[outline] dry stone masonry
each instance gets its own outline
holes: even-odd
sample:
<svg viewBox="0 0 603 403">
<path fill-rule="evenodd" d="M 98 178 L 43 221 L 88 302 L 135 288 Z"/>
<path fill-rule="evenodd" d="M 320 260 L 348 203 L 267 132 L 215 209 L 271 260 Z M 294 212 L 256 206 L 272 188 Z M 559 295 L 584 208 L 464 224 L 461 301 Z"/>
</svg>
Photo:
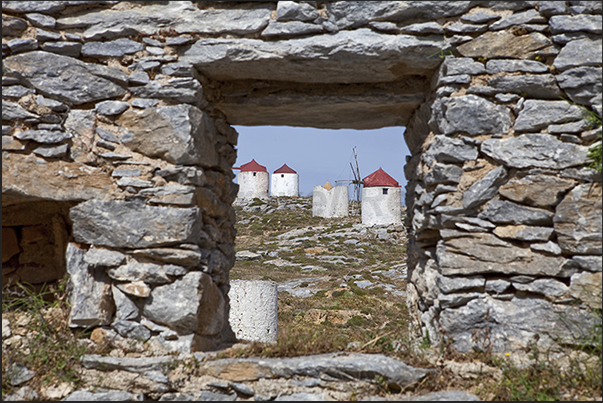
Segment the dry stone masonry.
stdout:
<svg viewBox="0 0 603 403">
<path fill-rule="evenodd" d="M 2 3 L 2 165 L 3 286 L 17 282 L 39 284 L 69 275 L 71 283 L 71 327 L 110 327 L 123 336 L 144 340 L 167 350 L 208 350 L 235 338 L 229 324 L 229 271 L 234 262 L 234 203 L 237 193 L 232 167 L 236 159 L 237 132 L 229 125 L 280 125 L 364 129 L 406 125 L 405 139 L 412 154 L 406 163 L 409 245 L 408 304 L 417 338 L 449 342 L 461 352 L 474 349 L 515 350 L 537 341 L 540 348 L 576 341 L 601 321 L 591 311 L 601 307 L 601 175 L 588 167 L 588 149 L 601 135 L 601 3 L 597 1 L 381 1 L 233 2 L 7 1 Z"/>
</svg>

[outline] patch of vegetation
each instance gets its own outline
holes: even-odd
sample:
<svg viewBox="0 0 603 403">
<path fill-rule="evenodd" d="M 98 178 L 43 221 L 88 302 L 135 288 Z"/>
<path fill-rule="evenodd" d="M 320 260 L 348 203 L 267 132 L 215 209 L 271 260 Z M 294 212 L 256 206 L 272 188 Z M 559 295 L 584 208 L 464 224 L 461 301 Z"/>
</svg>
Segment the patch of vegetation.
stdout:
<svg viewBox="0 0 603 403">
<path fill-rule="evenodd" d="M 78 342 L 78 338 L 90 338 L 86 331 L 72 331 L 68 326 L 69 307 L 66 298 L 66 286 L 67 280 L 63 279 L 55 284 L 42 286 L 40 290 L 28 285 L 19 284 L 2 293 L 2 310 L 3 320 L 9 319 L 13 332 L 17 331 L 21 337 L 2 351 L 2 394 L 12 393 L 23 385 L 12 385 L 9 374 L 10 368 L 16 363 L 23 365 L 37 375 L 26 384 L 36 389 L 44 385 L 55 386 L 65 382 L 72 385 L 77 385 L 79 381 L 78 369 L 80 356 L 88 352 L 86 346 Z"/>
</svg>

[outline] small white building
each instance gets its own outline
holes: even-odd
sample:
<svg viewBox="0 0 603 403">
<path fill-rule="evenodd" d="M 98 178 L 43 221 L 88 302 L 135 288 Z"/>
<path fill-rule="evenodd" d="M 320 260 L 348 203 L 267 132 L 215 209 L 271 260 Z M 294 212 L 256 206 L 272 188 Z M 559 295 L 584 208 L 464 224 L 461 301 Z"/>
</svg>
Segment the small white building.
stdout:
<svg viewBox="0 0 603 403">
<path fill-rule="evenodd" d="M 347 217 L 349 212 L 349 203 L 348 186 L 339 186 L 333 187 L 328 181 L 324 186 L 316 185 L 313 190 L 313 216 L 329 218 L 342 217 Z"/>
<path fill-rule="evenodd" d="M 239 187 L 237 198 L 239 199 L 268 198 L 269 182 L 269 176 L 266 167 L 259 164 L 253 159 L 253 160 L 234 169 L 239 169 L 238 181 Z"/>
<path fill-rule="evenodd" d="M 362 225 L 372 226 L 373 225 L 398 225 L 402 223 L 401 214 L 401 187 L 397 181 L 380 168 L 363 179 L 362 199 L 361 210 Z"/>
<path fill-rule="evenodd" d="M 287 197 L 295 197 L 299 196 L 299 177 L 296 171 L 284 164 L 283 166 L 273 172 L 270 185 L 271 189 L 271 196 L 276 197 L 284 196 Z"/>
</svg>

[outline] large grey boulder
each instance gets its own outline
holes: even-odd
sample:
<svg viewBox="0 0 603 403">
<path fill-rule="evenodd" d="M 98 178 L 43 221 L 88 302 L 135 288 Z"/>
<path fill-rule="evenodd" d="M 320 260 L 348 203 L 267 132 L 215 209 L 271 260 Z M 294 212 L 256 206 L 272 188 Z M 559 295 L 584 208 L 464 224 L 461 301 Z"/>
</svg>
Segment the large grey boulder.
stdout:
<svg viewBox="0 0 603 403">
<path fill-rule="evenodd" d="M 499 200 L 492 200 L 487 206 L 485 210 L 478 215 L 478 218 L 500 224 L 533 225 L 550 225 L 553 221 L 553 213 L 544 209 L 529 207 L 507 201 Z"/>
<path fill-rule="evenodd" d="M 441 230 L 445 240 L 440 241 L 437 246 L 437 256 L 440 269 L 442 274 L 448 276 L 468 275 L 489 273 L 534 275 L 549 276 L 559 276 L 565 275 L 562 266 L 566 259 L 537 253 L 528 248 L 518 247 L 507 241 L 502 240 L 492 234 L 486 233 L 471 233 L 453 230 Z"/>
<path fill-rule="evenodd" d="M 530 132 L 537 132 L 551 124 L 556 123 L 562 123 L 583 119 L 583 111 L 577 106 L 565 101 L 526 100 L 516 120 L 514 127 L 515 131 Z"/>
<path fill-rule="evenodd" d="M 165 246 L 181 243 L 195 243 L 202 235 L 201 229 L 202 223 L 200 212 L 198 208 L 174 208 L 149 206 L 135 202 L 119 201 L 104 201 L 93 199 L 73 207 L 70 211 L 70 217 L 73 223 L 73 233 L 76 241 L 87 244 L 120 248 L 139 248 Z"/>
<path fill-rule="evenodd" d="M 598 321 L 600 325 L 600 319 L 582 309 L 573 306 L 553 304 L 543 299 L 533 298 L 514 298 L 508 302 L 485 296 L 471 301 L 464 306 L 454 309 L 446 309 L 441 312 L 439 322 L 456 349 L 461 352 L 468 352 L 474 349 L 485 350 L 490 348 L 495 352 L 503 352 L 514 351 L 527 347 L 534 336 L 539 335 L 538 347 L 543 348 L 551 347 L 556 343 L 579 343 L 590 334 Z"/>
<path fill-rule="evenodd" d="M 215 147 L 216 135 L 213 123 L 210 117 L 195 106 L 182 104 L 183 105 L 165 106 L 146 109 L 142 111 L 134 110 L 124 113 L 119 120 L 122 127 L 126 132 L 120 139 L 126 146 L 133 150 L 154 158 L 160 158 L 172 163 L 182 165 L 198 165 L 209 167 L 216 165 L 218 161 Z"/>
<path fill-rule="evenodd" d="M 104 268 L 91 266 L 86 263 L 85 258 L 86 251 L 80 248 L 75 243 L 69 243 L 66 252 L 66 268 L 70 277 L 71 291 L 69 296 L 71 308 L 69 319 L 69 323 L 70 327 L 83 327 L 100 326 L 109 324 L 115 311 L 115 307 L 112 296 L 111 290 L 110 279 L 104 271 Z"/>
<path fill-rule="evenodd" d="M 602 203 L 601 198 L 602 194 L 600 182 L 592 184 L 582 184 L 573 189 L 561 202 L 557 207 L 554 218 L 555 233 L 557 234 L 558 242 L 564 252 L 574 254 L 597 254 L 599 255 L 603 252 L 602 247 Z"/>
<path fill-rule="evenodd" d="M 183 53 L 182 61 L 193 65 L 202 73 L 212 78 L 221 80 L 240 79 L 252 79 L 286 81 L 309 83 L 348 83 L 385 82 L 394 81 L 405 75 L 413 73 L 428 73 L 440 64 L 439 59 L 428 57 L 447 45 L 445 40 L 428 37 L 418 37 L 407 35 L 385 35 L 376 33 L 369 29 L 364 28 L 351 31 L 342 31 L 335 34 L 271 42 L 253 39 L 208 38 L 199 40 Z M 398 66 L 415 66 L 412 71 Z M 375 63 L 377 54 L 379 62 Z"/>
<path fill-rule="evenodd" d="M 509 181 L 499 188 L 499 193 L 506 198 L 516 202 L 538 207 L 549 206 L 553 206 L 559 203 L 566 192 L 576 184 L 574 180 L 555 177 L 548 175 L 528 175 L 520 179 L 514 179 Z"/>
<path fill-rule="evenodd" d="M 77 59 L 43 51 L 34 51 L 7 57 L 3 61 L 4 68 L 9 72 L 22 78 L 22 80 L 41 94 L 72 105 L 78 105 L 121 96 L 126 92 L 124 88 L 107 79 L 100 76 L 85 63 Z"/>
<path fill-rule="evenodd" d="M 537 134 L 524 134 L 517 137 L 502 139 L 489 139 L 483 142 L 481 146 L 481 151 L 490 157 L 508 167 L 517 168 L 527 168 L 531 167 L 538 168 L 563 169 L 584 164 L 586 160 L 588 148 L 583 146 L 559 141 L 557 137 L 546 134 Z"/>
<path fill-rule="evenodd" d="M 155 287 L 152 291 L 150 296 L 144 304 L 142 313 L 147 318 L 158 324 L 167 326 L 182 334 L 196 333 L 200 335 L 216 335 L 221 332 L 225 324 L 225 313 L 226 302 L 220 291 L 207 274 L 200 272 L 190 272 L 183 277 L 170 284 Z"/>
<path fill-rule="evenodd" d="M 472 184 L 464 193 L 462 199 L 463 207 L 468 209 L 479 205 L 489 200 L 497 194 L 499 188 L 507 178 L 507 172 L 505 168 L 500 166 L 487 173 L 482 179 L 481 179 Z"/>
<path fill-rule="evenodd" d="M 161 4 L 147 4 L 126 11 L 108 9 L 90 12 L 74 16 L 66 16 L 58 19 L 56 26 L 60 29 L 81 28 L 85 29 L 83 35 L 85 40 L 111 39 L 133 35 L 140 33 L 153 34 L 157 32 L 159 27 L 170 28 L 179 33 L 218 34 L 238 34 L 245 35 L 261 31 L 268 23 L 271 11 L 276 7 L 269 3 L 255 4 L 240 9 L 202 8 L 188 2 L 169 2 Z"/>
<path fill-rule="evenodd" d="M 474 95 L 466 95 L 457 97 L 440 99 L 436 101 L 433 106 L 433 118 L 434 124 L 442 134 L 466 133 L 473 136 L 485 134 L 502 133 L 507 133 L 511 125 L 510 110 L 502 105 L 498 105 L 481 97 Z"/>
<path fill-rule="evenodd" d="M 553 66 L 560 71 L 562 71 L 574 67 L 582 67 L 587 66 L 600 67 L 602 60 L 602 39 L 596 40 L 586 38 L 584 39 L 574 40 L 565 45 L 553 62 Z"/>
</svg>

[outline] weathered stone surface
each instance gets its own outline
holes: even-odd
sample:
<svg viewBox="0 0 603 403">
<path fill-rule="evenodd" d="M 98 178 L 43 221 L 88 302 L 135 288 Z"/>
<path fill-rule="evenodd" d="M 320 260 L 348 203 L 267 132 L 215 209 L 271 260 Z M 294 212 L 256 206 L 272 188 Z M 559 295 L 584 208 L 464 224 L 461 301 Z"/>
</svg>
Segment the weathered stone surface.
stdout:
<svg viewBox="0 0 603 403">
<path fill-rule="evenodd" d="M 26 130 L 24 131 L 17 131 L 14 133 L 14 137 L 20 140 L 31 140 L 35 141 L 39 143 L 48 144 L 59 143 L 72 137 L 69 133 L 63 131 L 47 130 Z"/>
<path fill-rule="evenodd" d="M 573 102 L 584 105 L 588 105 L 601 103 L 602 84 L 600 78 L 602 74 L 602 67 L 578 67 L 569 69 L 555 76 L 559 85 L 566 93 Z"/>
<path fill-rule="evenodd" d="M 121 265 L 126 259 L 126 255 L 118 251 L 96 248 L 90 248 L 84 256 L 84 261 L 92 267 L 113 267 Z"/>
<path fill-rule="evenodd" d="M 188 105 L 164 106 L 163 107 L 149 108 L 142 111 L 130 111 L 123 114 L 119 120 L 121 124 L 128 132 L 121 136 L 121 141 L 131 149 L 151 157 L 161 158 L 176 164 L 189 165 L 200 165 L 209 167 L 217 164 L 217 156 L 215 148 L 215 130 L 212 121 L 209 116 L 194 106 Z"/>
<path fill-rule="evenodd" d="M 505 139 L 489 139 L 483 142 L 481 146 L 481 151 L 490 157 L 508 167 L 519 168 L 535 167 L 540 168 L 563 169 L 584 164 L 586 160 L 587 151 L 587 147 L 559 141 L 555 136 L 544 134 L 524 134 L 519 136 Z"/>
<path fill-rule="evenodd" d="M 537 252 L 541 252 L 553 255 L 558 256 L 562 254 L 562 251 L 558 244 L 554 242 L 550 241 L 549 241 L 545 243 L 534 243 L 530 244 L 530 249 Z"/>
<path fill-rule="evenodd" d="M 483 277 L 479 276 L 473 276 L 465 277 L 463 276 L 455 277 L 437 276 L 435 280 L 438 287 L 445 294 L 478 288 L 484 287 L 486 281 Z"/>
<path fill-rule="evenodd" d="M 509 225 L 507 226 L 499 226 L 494 230 L 494 234 L 501 238 L 512 239 L 523 241 L 548 241 L 554 232 L 554 229 L 550 227 L 540 227 L 521 225 Z"/>
<path fill-rule="evenodd" d="M 310 4 L 291 1 L 279 1 L 276 10 L 276 21 L 310 21 L 316 19 L 318 16 L 318 10 Z"/>
<path fill-rule="evenodd" d="M 514 126 L 515 130 L 520 131 L 537 131 L 553 123 L 564 123 L 569 121 L 578 120 L 583 118 L 583 111 L 577 106 L 565 101 L 552 101 L 528 100 L 523 104 L 523 108 L 520 112 Z"/>
<path fill-rule="evenodd" d="M 91 267 L 84 261 L 85 251 L 77 246 L 73 243 L 69 243 L 66 250 L 67 270 L 70 276 L 70 281 L 73 287 L 70 296 L 71 312 L 70 310 L 69 325 L 72 327 L 86 327 L 104 325 L 109 324 L 113 315 L 115 308 L 111 294 L 110 280 L 104 272 L 104 268 L 95 268 Z"/>
<path fill-rule="evenodd" d="M 129 108 L 129 104 L 127 102 L 117 101 L 104 101 L 96 104 L 95 107 L 96 113 L 109 116 L 118 115 L 124 112 Z"/>
<path fill-rule="evenodd" d="M 154 80 L 143 86 L 139 87 L 133 87 L 129 90 L 135 95 L 146 98 L 173 99 L 180 102 L 201 105 L 203 104 L 202 91 L 202 87 L 198 81 L 189 77 L 178 77 L 167 80 L 167 82 L 161 82 Z"/>
<path fill-rule="evenodd" d="M 116 308 L 115 319 L 120 320 L 138 320 L 140 316 L 140 310 L 133 301 L 118 288 L 116 286 L 112 286 L 112 292 L 113 298 Z"/>
<path fill-rule="evenodd" d="M 127 264 L 112 268 L 107 271 L 107 273 L 113 280 L 128 282 L 143 281 L 148 284 L 165 284 L 171 282 L 163 266 L 158 264 L 150 263 L 129 262 Z"/>
<path fill-rule="evenodd" d="M 146 206 L 135 202 L 113 201 L 90 200 L 71 208 L 70 217 L 73 222 L 73 231 L 75 239 L 79 242 L 95 245 L 122 248 L 140 248 L 162 246 L 180 243 L 194 243 L 200 237 L 201 215 L 198 208 L 174 208 Z"/>
<path fill-rule="evenodd" d="M 48 52 L 54 53 L 65 56 L 74 57 L 78 57 L 81 53 L 82 44 L 78 42 L 46 42 L 40 45 L 41 50 Z"/>
<path fill-rule="evenodd" d="M 17 103 L 9 102 L 3 100 L 2 105 L 2 120 L 12 120 L 34 118 L 39 118 L 39 116 L 26 110 Z"/>
<path fill-rule="evenodd" d="M 109 176 L 98 169 L 90 167 L 80 170 L 81 164 L 58 161 L 46 161 L 46 165 L 41 165 L 23 155 L 12 153 L 3 157 L 2 180 L 2 197 L 4 203 L 17 202 L 26 200 L 43 199 L 61 201 L 78 201 L 105 197 L 111 184 L 111 180 Z"/>
<path fill-rule="evenodd" d="M 38 41 L 32 38 L 28 38 L 20 39 L 22 38 L 17 38 L 11 40 L 7 42 L 7 44 L 12 54 L 14 54 L 22 52 L 36 50 L 38 47 Z"/>
<path fill-rule="evenodd" d="M 561 202 L 557 207 L 554 218 L 555 233 L 557 234 L 558 242 L 563 251 L 572 254 L 600 254 L 603 252 L 602 247 L 602 236 L 601 232 L 602 224 L 602 203 L 601 198 L 602 194 L 600 182 L 593 184 L 582 184 L 573 189 Z"/>
<path fill-rule="evenodd" d="M 69 104 L 77 105 L 120 96 L 126 91 L 121 87 L 106 79 L 92 73 L 87 64 L 73 58 L 42 51 L 34 51 L 5 58 L 3 62 L 5 68 L 21 76 L 25 82 L 42 94 Z"/>
<path fill-rule="evenodd" d="M 135 297 L 142 298 L 146 298 L 150 296 L 151 292 L 151 288 L 147 284 L 140 280 L 136 281 L 127 283 L 120 283 L 115 286 L 121 291 L 126 294 L 131 295 Z"/>
<path fill-rule="evenodd" d="M 102 392 L 92 392 L 85 390 L 81 390 L 72 393 L 68 396 L 63 399 L 65 401 L 135 401 L 144 401 L 144 395 L 140 393 L 133 393 L 122 391 L 117 391 L 113 390 Z"/>
<path fill-rule="evenodd" d="M 548 66 L 541 62 L 529 60 L 499 59 L 495 59 L 493 60 L 489 60 L 486 64 L 486 69 L 488 74 L 496 74 L 502 72 L 515 72 L 538 73 L 546 73 L 549 71 Z"/>
<path fill-rule="evenodd" d="M 190 3 L 175 3 L 145 5 L 128 11 L 128 18 L 124 20 L 122 11 L 109 9 L 71 17 L 64 17 L 57 20 L 58 29 L 87 27 L 83 35 L 86 40 L 110 39 L 132 35 L 139 33 L 152 34 L 156 32 L 158 27 L 167 26 L 179 33 L 218 34 L 227 33 L 244 35 L 258 32 L 267 25 L 274 5 L 265 3 L 254 5 L 239 9 L 201 9 Z"/>
<path fill-rule="evenodd" d="M 555 297 L 559 297 L 564 295 L 568 291 L 568 287 L 564 283 L 557 280 L 551 279 L 537 279 L 533 281 L 528 283 L 514 283 L 513 285 L 517 290 L 522 291 L 550 296 Z"/>
<path fill-rule="evenodd" d="M 468 275 L 486 273 L 494 273 L 557 276 L 562 274 L 562 265 L 566 259 L 558 257 L 553 257 L 533 252 L 528 248 L 522 248 L 514 246 L 510 243 L 502 240 L 491 234 L 485 233 L 470 233 L 452 230 L 442 230 L 441 234 L 445 235 L 444 240 L 439 242 L 437 248 L 437 255 L 440 269 L 443 275 L 449 276 Z"/>
<path fill-rule="evenodd" d="M 188 245 L 193 249 L 165 248 L 160 248 L 138 249 L 131 252 L 133 256 L 141 258 L 149 258 L 164 263 L 177 265 L 187 267 L 194 267 L 201 264 L 203 257 L 202 251 L 195 245 Z"/>
<path fill-rule="evenodd" d="M 588 32 L 596 34 L 601 34 L 602 30 L 602 21 L 600 15 L 592 15 L 582 14 L 580 15 L 561 15 L 553 16 L 549 19 L 550 33 L 555 34 L 565 32 L 574 32 L 579 31 L 584 32 Z"/>
<path fill-rule="evenodd" d="M 449 185 L 454 184 L 458 184 L 462 175 L 462 168 L 456 165 L 448 164 L 435 163 L 432 168 L 432 170 L 427 173 L 425 177 L 425 183 L 429 186 L 439 184 Z"/>
<path fill-rule="evenodd" d="M 524 206 L 508 201 L 492 200 L 484 211 L 478 215 L 478 218 L 501 224 L 534 225 L 536 226 L 552 224 L 554 214 L 548 210 Z"/>
<path fill-rule="evenodd" d="M 512 124 L 509 109 L 480 97 L 473 95 L 459 96 L 461 97 L 447 98 L 436 101 L 433 107 L 434 118 L 434 124 L 442 134 L 466 133 L 470 135 L 476 135 L 498 133 L 506 133 Z"/>
<path fill-rule="evenodd" d="M 280 22 L 270 21 L 267 27 L 263 30 L 261 35 L 266 38 L 277 37 L 291 37 L 314 34 L 322 32 L 323 28 L 322 26 L 310 23 L 305 23 L 300 21 Z"/>
<path fill-rule="evenodd" d="M 61 34 L 55 32 L 49 31 L 42 29 L 37 29 L 36 32 L 36 37 L 40 42 L 53 41 L 60 41 L 62 38 Z"/>
<path fill-rule="evenodd" d="M 132 339 L 144 341 L 148 340 L 151 336 L 151 331 L 147 328 L 139 323 L 139 322 L 120 319 L 114 320 L 111 326 L 115 329 L 120 336 Z"/>
<path fill-rule="evenodd" d="M 533 33 L 521 36 L 516 36 L 510 32 L 504 31 L 498 32 L 487 32 L 472 40 L 457 47 L 457 49 L 462 56 L 475 58 L 482 57 L 487 59 L 504 58 L 527 59 L 537 51 L 553 44 L 547 37 L 539 33 Z"/>
<path fill-rule="evenodd" d="M 427 151 L 423 154 L 423 158 L 427 165 L 431 166 L 434 161 L 445 163 L 463 163 L 464 161 L 477 159 L 478 154 L 478 150 L 476 146 L 463 140 L 450 137 L 443 135 L 437 135 L 436 140 Z"/>
<path fill-rule="evenodd" d="M 573 180 L 560 178 L 548 175 L 528 175 L 523 178 L 511 180 L 499 188 L 499 194 L 513 201 L 538 207 L 549 206 L 553 206 L 559 203 L 566 192 L 577 183 Z"/>
<path fill-rule="evenodd" d="M 438 18 L 455 16 L 465 13 L 472 4 L 466 1 L 452 2 L 426 2 L 422 1 L 410 3 L 406 2 L 375 2 L 367 3 L 354 1 L 356 2 L 331 2 L 327 3 L 327 13 L 335 18 L 340 29 L 351 27 L 356 28 L 365 24 L 370 21 L 391 21 L 395 22 L 436 20 Z"/>
<path fill-rule="evenodd" d="M 465 306 L 455 309 L 446 309 L 440 313 L 440 323 L 453 342 L 453 346 L 460 352 L 470 352 L 474 347 L 481 350 L 490 347 L 496 352 L 507 352 L 520 348 L 537 333 L 540 337 L 539 346 L 545 348 L 554 342 L 550 335 L 555 335 L 564 341 L 572 343 L 582 336 L 586 336 L 598 320 L 591 314 L 575 307 L 553 304 L 543 299 L 527 298 L 514 298 L 509 301 L 503 301 L 490 297 L 482 297 L 471 301 Z M 480 339 L 480 329 L 484 331 Z"/>
<path fill-rule="evenodd" d="M 24 96 L 30 94 L 35 93 L 35 91 L 26 87 L 19 85 L 15 85 L 11 86 L 2 86 L 2 96 L 4 100 L 4 98 L 13 99 L 19 99 Z"/>
<path fill-rule="evenodd" d="M 594 40 L 587 38 L 570 42 L 562 48 L 560 53 L 554 60 L 553 65 L 557 70 L 562 71 L 574 67 L 583 67 L 588 66 L 599 67 L 602 62 L 602 39 Z"/>
<path fill-rule="evenodd" d="M 181 61 L 192 64 L 202 73 L 214 79 L 254 79 L 288 81 L 311 83 L 327 83 L 384 82 L 395 81 L 404 75 L 430 71 L 439 65 L 439 60 L 427 57 L 437 52 L 447 44 L 442 40 L 404 35 L 381 35 L 366 28 L 350 31 L 342 31 L 332 35 L 268 42 L 252 39 L 201 39 L 185 51 Z M 379 54 L 380 63 L 375 63 L 374 57 Z M 410 71 L 407 66 L 413 67 Z"/>
<path fill-rule="evenodd" d="M 396 24 L 392 24 L 396 28 L 396 32 L 408 34 L 428 35 L 431 34 L 444 34 L 444 29 L 441 25 L 436 22 L 427 22 L 423 23 L 419 23 L 407 25 L 398 29 Z"/>
<path fill-rule="evenodd" d="M 555 77 L 550 74 L 544 74 L 540 75 L 503 76 L 492 77 L 488 82 L 490 86 L 501 92 L 516 93 L 526 97 L 546 99 L 558 99 L 563 95 L 557 84 Z"/>
<path fill-rule="evenodd" d="M 501 19 L 493 23 L 488 29 L 495 31 L 503 29 L 510 27 L 514 25 L 528 24 L 539 23 L 546 23 L 547 19 L 540 15 L 539 11 L 532 9 L 527 11 L 523 12 L 516 13 L 509 16 Z"/>
<path fill-rule="evenodd" d="M 144 47 L 141 43 L 125 38 L 121 38 L 107 42 L 86 42 L 83 46 L 81 50 L 82 55 L 86 57 L 121 57 L 127 54 L 132 54 L 142 50 Z"/>
<path fill-rule="evenodd" d="M 196 200 L 196 194 L 203 191 L 201 190 L 196 191 L 195 187 L 176 184 L 167 184 L 169 185 L 140 190 L 139 194 L 150 197 L 149 202 L 161 205 L 167 205 L 190 206 L 194 205 Z"/>
<path fill-rule="evenodd" d="M 23 19 L 3 14 L 2 17 L 2 36 L 17 36 L 21 34 L 27 27 L 27 22 Z"/>
<path fill-rule="evenodd" d="M 224 320 L 225 299 L 207 274 L 199 272 L 192 272 L 170 284 L 154 288 L 148 301 L 143 308 L 143 315 L 156 323 L 168 326 L 182 334 L 194 333 L 208 335 L 215 335 L 221 332 L 224 325 Z"/>
<path fill-rule="evenodd" d="M 41 156 L 45 158 L 59 158 L 63 157 L 67 155 L 68 148 L 68 144 L 64 144 L 60 145 L 42 145 L 34 149 L 33 152 L 35 154 Z"/>
<path fill-rule="evenodd" d="M 502 279 L 490 279 L 492 280 L 487 280 L 485 284 L 485 288 L 487 292 L 497 294 L 501 294 L 505 292 L 510 286 L 512 282 Z"/>
<path fill-rule="evenodd" d="M 489 200 L 496 195 L 500 186 L 507 178 L 507 172 L 505 168 L 500 166 L 489 172 L 481 179 L 472 184 L 464 193 L 462 199 L 463 207 L 467 208 L 467 209 L 475 207 Z"/>
<path fill-rule="evenodd" d="M 582 301 L 590 307 L 594 309 L 600 309 L 602 302 L 602 274 L 600 271 L 596 273 L 577 273 L 571 276 L 570 283 L 569 292 L 573 297 Z"/>
</svg>

